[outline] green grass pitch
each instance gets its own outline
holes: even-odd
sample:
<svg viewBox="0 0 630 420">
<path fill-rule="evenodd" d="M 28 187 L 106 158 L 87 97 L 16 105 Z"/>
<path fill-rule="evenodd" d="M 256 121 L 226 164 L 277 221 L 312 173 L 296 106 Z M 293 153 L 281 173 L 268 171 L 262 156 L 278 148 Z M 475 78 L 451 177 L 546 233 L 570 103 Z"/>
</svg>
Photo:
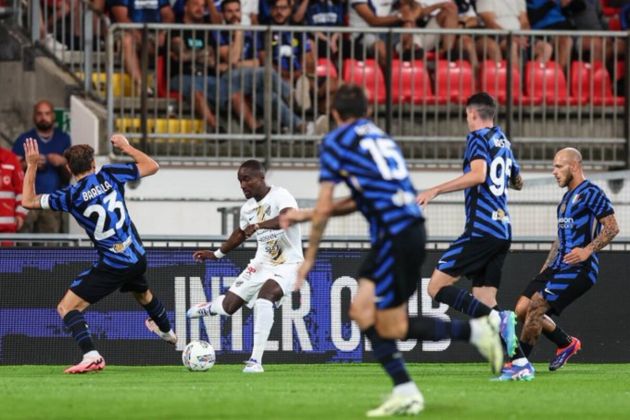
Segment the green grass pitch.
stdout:
<svg viewBox="0 0 630 420">
<path fill-rule="evenodd" d="M 265 365 L 266 371 L 263 375 L 246 375 L 241 372 L 242 366 L 218 364 L 208 372 L 191 372 L 177 366 L 145 367 L 109 366 L 103 372 L 83 375 L 64 375 L 62 366 L 0 366 L 0 418 L 57 419 L 82 418 L 115 419 L 356 419 L 364 418 L 365 411 L 378 404 L 390 389 L 389 381 L 377 364 L 273 365 Z M 545 364 L 537 364 L 537 377 L 533 382 L 491 383 L 487 366 L 479 364 L 408 364 L 409 370 L 424 394 L 426 406 L 421 418 L 432 419 L 593 419 L 630 419 L 630 364 L 580 364 L 574 363 L 555 373 L 548 372 Z"/>
</svg>

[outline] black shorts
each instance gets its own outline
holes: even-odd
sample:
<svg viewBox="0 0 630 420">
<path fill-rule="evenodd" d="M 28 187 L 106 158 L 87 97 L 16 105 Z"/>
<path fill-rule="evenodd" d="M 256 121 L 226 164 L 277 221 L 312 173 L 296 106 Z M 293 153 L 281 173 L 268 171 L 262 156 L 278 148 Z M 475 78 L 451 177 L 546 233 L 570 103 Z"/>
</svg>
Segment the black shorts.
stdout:
<svg viewBox="0 0 630 420">
<path fill-rule="evenodd" d="M 397 307 L 407 302 L 410 297 L 416 290 L 421 279 L 421 267 L 425 257 L 425 249 L 426 235 L 423 221 L 411 225 L 395 236 L 384 238 L 372 246 L 372 248 L 360 266 L 357 277 L 368 279 L 375 283 L 376 306 L 379 310 Z"/>
<path fill-rule="evenodd" d="M 147 263 L 144 256 L 140 261 L 134 265 L 124 270 L 115 269 L 99 263 L 77 277 L 70 286 L 70 290 L 83 299 L 91 304 L 95 303 L 118 289 L 122 292 L 133 292 L 142 293 L 148 290 L 148 283 L 145 276 Z"/>
<path fill-rule="evenodd" d="M 471 280 L 473 287 L 489 286 L 499 289 L 501 279 L 502 267 L 510 247 L 512 241 L 489 237 L 480 238 L 467 236 L 460 236 L 448 249 L 441 257 L 437 264 L 436 269 L 453 277 L 465 276 Z"/>
<path fill-rule="evenodd" d="M 559 315 L 568 306 L 589 290 L 593 285 L 596 279 L 597 273 L 581 266 L 577 266 L 562 270 L 556 270 L 549 268 L 538 274 L 527 286 L 521 295 L 531 299 L 533 295 L 537 292 L 541 294 L 551 307 L 551 312 Z"/>
</svg>

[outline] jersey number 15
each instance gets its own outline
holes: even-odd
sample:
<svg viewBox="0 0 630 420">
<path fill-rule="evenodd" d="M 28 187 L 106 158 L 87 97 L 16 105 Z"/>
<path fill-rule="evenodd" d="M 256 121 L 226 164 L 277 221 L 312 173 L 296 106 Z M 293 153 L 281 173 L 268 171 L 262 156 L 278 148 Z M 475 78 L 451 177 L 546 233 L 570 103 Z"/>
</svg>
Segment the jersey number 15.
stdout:
<svg viewBox="0 0 630 420">
<path fill-rule="evenodd" d="M 409 175 L 404 161 L 394 141 L 388 138 L 383 138 L 373 139 L 367 138 L 360 141 L 360 146 L 369 152 L 379 171 L 384 180 L 400 180 L 404 179 Z M 395 167 L 390 166 L 388 159 L 394 160 Z"/>
</svg>

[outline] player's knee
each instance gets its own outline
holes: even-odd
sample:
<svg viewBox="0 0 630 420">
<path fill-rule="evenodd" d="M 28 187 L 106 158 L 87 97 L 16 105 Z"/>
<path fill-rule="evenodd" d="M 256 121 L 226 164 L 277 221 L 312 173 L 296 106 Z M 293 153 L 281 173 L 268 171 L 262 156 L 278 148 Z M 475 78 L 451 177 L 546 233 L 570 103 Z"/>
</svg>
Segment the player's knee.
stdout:
<svg viewBox="0 0 630 420">
<path fill-rule="evenodd" d="M 372 320 L 370 314 L 370 310 L 367 305 L 356 302 L 352 302 L 350 306 L 349 313 L 350 318 L 354 321 L 361 326 L 362 325 L 370 324 Z"/>
<path fill-rule="evenodd" d="M 228 315 L 232 315 L 239 309 L 240 309 L 244 301 L 239 297 L 235 295 L 230 294 L 226 294 L 224 300 L 223 298 L 222 305 L 224 310 Z"/>
<path fill-rule="evenodd" d="M 400 323 L 386 323 L 377 321 L 375 327 L 377 332 L 380 337 L 387 339 L 398 339 L 404 337 L 406 333 L 407 325 Z"/>
<path fill-rule="evenodd" d="M 520 322 L 524 322 L 524 321 L 526 317 L 529 305 L 529 299 L 524 298 L 520 298 L 515 307 L 514 311 L 517 317 Z"/>
<path fill-rule="evenodd" d="M 67 305 L 62 302 L 60 302 L 57 306 L 57 312 L 62 319 L 66 316 L 66 314 L 72 310 L 74 308 L 69 308 Z"/>
</svg>

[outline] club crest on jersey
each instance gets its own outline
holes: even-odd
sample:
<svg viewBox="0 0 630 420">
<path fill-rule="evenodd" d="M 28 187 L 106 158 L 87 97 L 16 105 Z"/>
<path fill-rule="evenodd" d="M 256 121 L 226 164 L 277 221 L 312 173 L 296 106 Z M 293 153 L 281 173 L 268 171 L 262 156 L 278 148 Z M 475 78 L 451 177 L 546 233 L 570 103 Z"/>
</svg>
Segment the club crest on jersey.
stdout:
<svg viewBox="0 0 630 420">
<path fill-rule="evenodd" d="M 566 202 L 563 202 L 560 207 L 560 212 L 563 213 L 565 212 L 567 206 Z"/>
<path fill-rule="evenodd" d="M 510 220 L 508 215 L 506 214 L 504 210 L 500 209 L 498 209 L 492 213 L 492 219 L 495 220 L 500 221 L 504 223 L 509 223 Z"/>
</svg>

